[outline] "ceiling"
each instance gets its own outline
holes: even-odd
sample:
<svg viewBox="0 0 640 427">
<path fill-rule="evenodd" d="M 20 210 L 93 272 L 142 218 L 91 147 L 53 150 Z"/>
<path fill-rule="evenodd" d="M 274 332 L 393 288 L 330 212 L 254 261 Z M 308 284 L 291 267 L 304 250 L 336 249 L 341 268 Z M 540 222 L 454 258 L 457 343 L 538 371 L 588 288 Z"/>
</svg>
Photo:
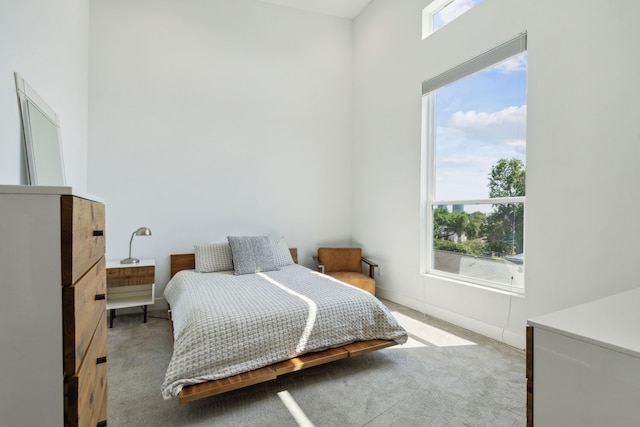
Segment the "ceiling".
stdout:
<svg viewBox="0 0 640 427">
<path fill-rule="evenodd" d="M 317 13 L 349 19 L 353 19 L 361 13 L 364 8 L 373 0 L 260 0 L 260 1 Z"/>
</svg>

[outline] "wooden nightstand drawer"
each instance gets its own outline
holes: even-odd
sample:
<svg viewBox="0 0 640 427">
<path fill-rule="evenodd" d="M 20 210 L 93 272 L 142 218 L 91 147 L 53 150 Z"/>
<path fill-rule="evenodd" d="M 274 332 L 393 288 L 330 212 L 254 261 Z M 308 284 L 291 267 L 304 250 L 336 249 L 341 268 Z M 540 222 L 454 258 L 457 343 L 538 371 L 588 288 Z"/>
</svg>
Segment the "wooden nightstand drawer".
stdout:
<svg viewBox="0 0 640 427">
<path fill-rule="evenodd" d="M 105 254 L 105 208 L 104 204 L 77 197 L 63 196 L 61 200 L 62 218 L 61 230 L 62 256 L 62 283 L 65 287 L 75 282 Z"/>
<path fill-rule="evenodd" d="M 64 331 L 63 336 L 64 360 L 64 370 L 68 376 L 77 371 L 86 353 L 97 324 L 106 309 L 106 297 L 105 262 L 103 257 L 90 271 L 72 286 L 63 287 L 63 319 Z"/>
<path fill-rule="evenodd" d="M 68 421 L 70 426 L 96 426 L 98 422 L 106 420 L 107 372 L 107 338 L 105 312 L 103 311 L 96 330 L 87 352 L 85 360 L 76 374 L 69 378 L 68 383 L 69 404 L 68 413 Z"/>
<path fill-rule="evenodd" d="M 107 271 L 107 287 L 109 288 L 123 286 L 129 286 L 155 283 L 155 268 L 152 264 L 151 266 L 141 266 L 117 268 L 109 268 Z"/>
</svg>

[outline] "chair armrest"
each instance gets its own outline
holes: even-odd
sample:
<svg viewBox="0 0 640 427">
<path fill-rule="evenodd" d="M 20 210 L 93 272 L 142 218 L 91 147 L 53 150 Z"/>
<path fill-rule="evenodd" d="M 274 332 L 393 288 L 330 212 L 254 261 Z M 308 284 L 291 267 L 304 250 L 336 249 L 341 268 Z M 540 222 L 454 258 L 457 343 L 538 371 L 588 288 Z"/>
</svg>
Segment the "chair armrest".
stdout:
<svg viewBox="0 0 640 427">
<path fill-rule="evenodd" d="M 374 278 L 374 268 L 379 266 L 375 263 L 368 259 L 362 256 L 361 261 L 369 265 L 369 276 L 372 278 Z"/>
<path fill-rule="evenodd" d="M 316 265 L 317 270 L 322 273 L 324 273 L 324 264 L 321 263 L 318 257 L 319 256 L 313 256 L 314 261 Z"/>
</svg>

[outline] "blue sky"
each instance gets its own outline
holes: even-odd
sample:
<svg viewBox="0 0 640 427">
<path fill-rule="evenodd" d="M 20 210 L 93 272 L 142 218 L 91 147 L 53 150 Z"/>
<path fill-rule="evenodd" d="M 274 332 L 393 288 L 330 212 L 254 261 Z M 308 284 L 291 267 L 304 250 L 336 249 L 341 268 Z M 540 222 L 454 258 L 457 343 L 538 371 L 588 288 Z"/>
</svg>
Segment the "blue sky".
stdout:
<svg viewBox="0 0 640 427">
<path fill-rule="evenodd" d="M 473 7 L 480 3 L 483 0 L 454 0 L 438 12 L 433 15 L 433 31 L 435 31 Z"/>
<path fill-rule="evenodd" d="M 439 89 L 436 93 L 436 187 L 435 200 L 456 200 L 483 199 L 488 197 L 488 178 L 492 167 L 501 158 L 518 158 L 526 164 L 526 72 L 527 56 L 524 52 L 497 65 Z M 433 27 L 435 31 L 483 1 L 481 0 L 455 0 L 433 15 Z"/>
<path fill-rule="evenodd" d="M 436 200 L 482 199 L 488 197 L 488 178 L 492 166 L 501 158 L 519 158 L 526 164 L 526 51 L 498 65 L 446 86 L 436 91 Z"/>
</svg>

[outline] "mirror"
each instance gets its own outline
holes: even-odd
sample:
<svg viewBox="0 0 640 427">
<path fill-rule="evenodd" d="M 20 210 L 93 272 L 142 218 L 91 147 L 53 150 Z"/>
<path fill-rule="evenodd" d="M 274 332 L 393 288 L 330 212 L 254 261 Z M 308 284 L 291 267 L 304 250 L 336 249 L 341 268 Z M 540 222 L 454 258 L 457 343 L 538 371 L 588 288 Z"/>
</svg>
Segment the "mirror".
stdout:
<svg viewBox="0 0 640 427">
<path fill-rule="evenodd" d="M 15 81 L 20 107 L 22 122 L 22 130 L 25 147 L 25 156 L 27 168 L 27 180 L 30 185 L 66 186 L 59 128 L 58 116 L 19 75 L 15 72 Z"/>
</svg>

